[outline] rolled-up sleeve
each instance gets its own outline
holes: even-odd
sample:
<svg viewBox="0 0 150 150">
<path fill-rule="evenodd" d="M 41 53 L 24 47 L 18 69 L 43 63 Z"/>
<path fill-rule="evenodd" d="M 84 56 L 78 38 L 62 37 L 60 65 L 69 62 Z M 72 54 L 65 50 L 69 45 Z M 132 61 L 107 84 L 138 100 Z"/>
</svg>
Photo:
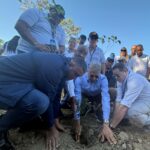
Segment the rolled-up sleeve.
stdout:
<svg viewBox="0 0 150 150">
<path fill-rule="evenodd" d="M 69 94 L 70 97 L 74 97 L 75 95 L 75 91 L 74 93 L 75 89 L 74 82 L 73 80 L 68 80 L 67 83 L 67 87 Z"/>
<path fill-rule="evenodd" d="M 128 106 L 126 107 L 130 108 L 134 101 L 137 99 L 144 87 L 144 84 L 141 84 L 141 81 L 137 78 L 130 78 L 132 79 L 128 80 L 127 85 L 127 89 L 123 98 L 120 103 L 123 105 Z"/>
<path fill-rule="evenodd" d="M 108 90 L 108 82 L 106 77 L 104 76 L 102 79 L 102 84 L 101 82 L 102 87 L 101 88 L 102 100 L 102 104 L 103 118 L 105 120 L 109 120 L 110 112 L 110 96 Z"/>
</svg>

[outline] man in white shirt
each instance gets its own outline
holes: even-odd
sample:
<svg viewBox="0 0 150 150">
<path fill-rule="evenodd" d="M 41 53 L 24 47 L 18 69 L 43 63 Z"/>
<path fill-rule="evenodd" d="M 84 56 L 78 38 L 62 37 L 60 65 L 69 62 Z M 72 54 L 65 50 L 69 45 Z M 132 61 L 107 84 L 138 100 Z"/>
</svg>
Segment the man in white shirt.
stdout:
<svg viewBox="0 0 150 150">
<path fill-rule="evenodd" d="M 144 54 L 143 53 L 144 49 L 142 45 L 137 45 L 136 47 L 136 51 L 137 55 L 132 57 L 129 62 L 129 66 L 133 71 L 134 72 L 138 73 L 144 76 L 148 79 L 148 78 L 150 74 L 150 57 L 148 55 Z"/>
<path fill-rule="evenodd" d="M 99 64 L 101 65 L 102 73 L 103 74 L 105 74 L 105 59 L 103 51 L 97 46 L 99 36 L 98 35 L 96 32 L 91 32 L 89 35 L 88 41 L 89 39 L 89 45 L 88 50 L 89 48 L 87 55 L 85 59 L 86 62 L 88 67 L 92 64 Z"/>
<path fill-rule="evenodd" d="M 111 128 L 116 128 L 118 124 L 122 121 L 125 116 L 129 119 L 131 123 L 134 123 L 134 125 L 142 127 L 145 126 L 149 126 L 150 124 L 150 91 L 150 83 L 142 76 L 138 74 L 128 70 L 126 66 L 125 65 L 121 63 L 118 63 L 114 65 L 113 69 L 113 73 L 116 77 L 118 82 L 117 89 L 117 95 L 114 113 L 110 125 Z"/>
<path fill-rule="evenodd" d="M 15 27 L 21 36 L 17 49 L 18 54 L 19 53 L 22 53 L 34 51 L 47 51 L 49 52 L 58 50 L 62 53 L 63 50 L 64 52 L 65 44 L 65 35 L 64 31 L 59 24 L 64 19 L 65 13 L 65 12 L 62 6 L 58 5 L 54 5 L 49 9 L 49 13 L 47 14 L 46 14 L 42 11 L 36 8 L 32 8 L 25 11 L 20 17 L 17 22 Z"/>
<path fill-rule="evenodd" d="M 65 50 L 64 55 L 69 58 L 73 58 L 76 50 L 76 46 L 77 42 L 76 38 L 72 37 L 69 39 L 68 45 L 69 44 L 67 49 Z"/>
</svg>

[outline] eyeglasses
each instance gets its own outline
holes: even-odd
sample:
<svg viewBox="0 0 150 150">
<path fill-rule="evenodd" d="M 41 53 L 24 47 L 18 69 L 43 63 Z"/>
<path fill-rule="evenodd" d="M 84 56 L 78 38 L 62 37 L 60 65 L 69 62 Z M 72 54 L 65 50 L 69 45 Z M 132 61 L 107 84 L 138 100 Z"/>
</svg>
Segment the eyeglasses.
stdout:
<svg viewBox="0 0 150 150">
<path fill-rule="evenodd" d="M 99 77 L 100 76 L 91 74 L 90 77 L 90 78 L 94 78 L 98 79 Z"/>
</svg>

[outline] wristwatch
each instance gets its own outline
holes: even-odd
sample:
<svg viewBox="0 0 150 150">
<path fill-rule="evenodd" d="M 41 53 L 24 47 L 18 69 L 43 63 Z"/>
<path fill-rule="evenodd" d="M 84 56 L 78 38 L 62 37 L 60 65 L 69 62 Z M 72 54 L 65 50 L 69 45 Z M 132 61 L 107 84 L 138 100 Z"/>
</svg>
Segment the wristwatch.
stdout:
<svg viewBox="0 0 150 150">
<path fill-rule="evenodd" d="M 104 122 L 102 123 L 109 125 L 109 120 L 104 120 Z"/>
</svg>

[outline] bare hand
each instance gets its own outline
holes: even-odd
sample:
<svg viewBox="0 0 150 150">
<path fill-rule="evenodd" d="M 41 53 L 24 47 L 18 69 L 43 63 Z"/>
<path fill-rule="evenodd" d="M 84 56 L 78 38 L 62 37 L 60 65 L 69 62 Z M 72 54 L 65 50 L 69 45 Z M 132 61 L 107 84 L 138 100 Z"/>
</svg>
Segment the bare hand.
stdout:
<svg viewBox="0 0 150 150">
<path fill-rule="evenodd" d="M 65 132 L 65 128 L 63 126 L 60 122 L 58 118 L 56 119 L 55 120 L 55 127 L 60 131 Z"/>
<path fill-rule="evenodd" d="M 76 142 L 80 142 L 80 137 L 82 128 L 80 124 L 80 121 L 79 120 L 75 120 L 74 126 L 75 134 L 75 138 Z"/>
<path fill-rule="evenodd" d="M 37 43 L 35 45 L 36 48 L 42 51 L 49 52 L 55 52 L 56 50 L 56 46 L 52 45 L 48 45 Z"/>
<path fill-rule="evenodd" d="M 104 142 L 106 138 L 106 141 L 107 139 L 109 143 L 112 144 L 116 144 L 117 142 L 116 138 L 113 132 L 109 127 L 109 125 L 105 124 L 103 124 L 103 126 L 98 136 L 98 139 L 102 142 Z"/>
<path fill-rule="evenodd" d="M 56 150 L 57 147 L 58 149 L 58 140 L 59 134 L 56 128 L 53 126 L 53 127 L 48 130 L 50 131 L 47 131 L 46 136 L 46 146 L 47 150 Z"/>
</svg>

